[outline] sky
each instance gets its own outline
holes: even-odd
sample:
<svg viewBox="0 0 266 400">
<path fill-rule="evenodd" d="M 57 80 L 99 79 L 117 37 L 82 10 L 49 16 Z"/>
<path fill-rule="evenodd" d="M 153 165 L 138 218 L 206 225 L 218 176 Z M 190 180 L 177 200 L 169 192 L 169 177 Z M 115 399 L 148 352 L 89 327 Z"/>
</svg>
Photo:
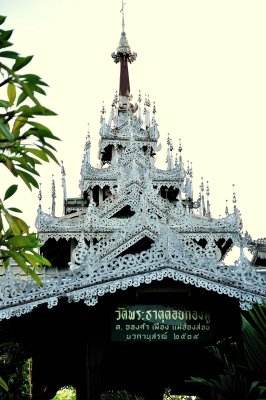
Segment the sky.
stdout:
<svg viewBox="0 0 266 400">
<path fill-rule="evenodd" d="M 226 199 L 232 211 L 232 184 L 235 184 L 237 203 L 242 215 L 244 227 L 254 239 L 266 236 L 265 182 L 266 126 L 265 112 L 266 108 L 266 26 L 265 22 L 266 0 L 126 0 L 125 11 L 125 30 L 132 50 L 138 53 L 137 61 L 129 66 L 130 81 L 133 101 L 137 101 L 139 91 L 150 96 L 151 102 L 155 101 L 162 149 L 157 158 L 157 166 L 164 166 L 166 155 L 166 142 L 168 132 L 172 138 L 175 152 L 181 137 L 183 150 L 183 159 L 192 161 L 194 174 L 194 194 L 198 194 L 201 177 L 209 181 L 212 213 L 214 217 L 224 216 Z M 100 121 L 100 111 L 104 100 L 108 115 L 113 98 L 119 82 L 119 66 L 112 61 L 111 54 L 117 48 L 121 31 L 121 0 L 0 0 L 0 13 L 7 16 L 6 28 L 14 28 L 13 49 L 24 56 L 33 54 L 34 58 L 26 71 L 40 75 L 50 86 L 42 103 L 59 114 L 44 121 L 61 140 L 57 145 L 59 160 L 64 160 L 67 179 L 67 191 L 69 197 L 79 196 L 79 178 L 87 127 L 89 122 L 92 142 L 92 161 L 96 167 L 97 161 Z M 62 216 L 62 194 L 60 168 L 53 163 L 40 168 L 43 195 L 43 207 L 46 212 L 51 205 L 51 174 L 55 175 L 57 190 L 57 215 Z M 25 212 L 24 217 L 33 227 L 38 205 L 37 191 L 30 192 L 21 185 L 18 194 L 11 200 Z M 9 177 L 0 170 L 1 178 L 0 195 L 9 184 Z"/>
</svg>

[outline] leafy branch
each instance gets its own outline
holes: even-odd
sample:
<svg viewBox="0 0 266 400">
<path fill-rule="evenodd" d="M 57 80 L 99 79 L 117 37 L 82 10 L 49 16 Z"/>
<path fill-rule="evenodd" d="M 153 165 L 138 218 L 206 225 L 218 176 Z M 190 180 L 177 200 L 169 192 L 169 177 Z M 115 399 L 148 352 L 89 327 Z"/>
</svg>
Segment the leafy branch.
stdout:
<svg viewBox="0 0 266 400">
<path fill-rule="evenodd" d="M 37 168 L 44 162 L 57 161 L 55 154 L 55 147 L 50 143 L 59 140 L 48 127 L 39 122 L 39 118 L 56 115 L 55 113 L 42 105 L 37 96 L 46 94 L 44 88 L 48 86 L 38 75 L 20 72 L 32 61 L 32 56 L 23 57 L 19 53 L 6 49 L 13 45 L 10 41 L 13 31 L 0 28 L 0 35 L 0 157 L 0 167 L 6 168 L 11 175 L 23 182 L 31 190 L 39 187 L 37 179 L 39 175 Z M 22 211 L 15 207 L 7 207 L 6 203 L 17 191 L 18 185 L 12 185 L 4 189 L 2 182 L 1 188 L 5 193 L 2 199 L 0 197 L 0 265 L 7 269 L 13 259 L 23 271 L 34 279 L 38 285 L 42 284 L 37 274 L 42 266 L 50 266 L 49 262 L 36 251 L 41 244 L 35 233 L 31 233 L 27 224 L 24 220 L 17 216 Z M 5 22 L 6 17 L 0 15 L 0 27 Z"/>
</svg>

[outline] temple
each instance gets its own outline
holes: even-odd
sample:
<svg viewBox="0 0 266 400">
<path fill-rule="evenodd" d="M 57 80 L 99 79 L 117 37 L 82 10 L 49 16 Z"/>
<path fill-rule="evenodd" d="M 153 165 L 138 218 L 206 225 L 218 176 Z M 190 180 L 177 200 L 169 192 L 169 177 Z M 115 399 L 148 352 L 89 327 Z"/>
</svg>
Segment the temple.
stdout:
<svg viewBox="0 0 266 400">
<path fill-rule="evenodd" d="M 243 232 L 242 222 L 233 191 L 231 212 L 227 205 L 224 217 L 214 218 L 211 212 L 208 183 L 202 180 L 199 194 L 193 194 L 193 173 L 191 164 L 183 165 L 181 141 L 176 156 L 169 136 L 167 142 L 166 170 L 155 166 L 155 157 L 160 150 L 156 108 L 147 95 L 143 101 L 140 92 L 135 103 L 130 88 L 129 65 L 136 60 L 137 54 L 131 51 L 125 31 L 124 6 L 122 2 L 122 31 L 117 51 L 111 54 L 114 62 L 120 65 L 119 89 L 114 98 L 108 119 L 104 106 L 101 113 L 99 153 L 100 168 L 91 165 L 91 144 L 89 131 L 86 139 L 79 184 L 80 198 L 67 198 L 65 167 L 62 163 L 62 180 L 64 203 L 64 216 L 55 216 L 55 183 L 53 179 L 51 213 L 46 213 L 42 208 L 42 192 L 39 193 L 39 205 L 36 223 L 38 234 L 43 244 L 40 252 L 52 262 L 52 268 L 45 271 L 42 276 L 43 286 L 37 286 L 33 281 L 16 277 L 11 267 L 0 281 L 0 318 L 7 330 L 18 331 L 23 324 L 19 337 L 33 359 L 33 400 L 49 399 L 61 385 L 72 384 L 77 387 L 77 400 L 98 399 L 101 393 L 110 389 L 127 389 L 153 400 L 160 399 L 165 388 L 170 387 L 178 393 L 189 393 L 192 389 L 184 384 L 184 378 L 198 372 L 208 361 L 203 352 L 205 346 L 228 335 L 238 334 L 240 327 L 240 310 L 247 310 L 255 303 L 266 304 L 265 283 L 266 240 L 253 241 L 249 235 Z M 227 265 L 225 259 L 233 246 L 239 247 L 239 255 L 234 263 Z M 175 358 L 183 359 L 182 365 L 165 365 L 164 358 L 167 351 Z M 245 257 L 244 249 L 254 253 L 251 262 Z M 154 378 L 146 376 L 147 367 Z"/>
</svg>

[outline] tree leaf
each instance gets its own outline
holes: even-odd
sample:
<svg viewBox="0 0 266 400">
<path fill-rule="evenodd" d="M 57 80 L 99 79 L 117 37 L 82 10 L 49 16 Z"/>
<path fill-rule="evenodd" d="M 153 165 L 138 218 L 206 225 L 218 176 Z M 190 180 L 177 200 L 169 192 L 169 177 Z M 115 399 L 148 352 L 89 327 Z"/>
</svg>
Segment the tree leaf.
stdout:
<svg viewBox="0 0 266 400">
<path fill-rule="evenodd" d="M 43 149 L 49 156 L 49 157 L 55 161 L 59 166 L 60 164 L 57 159 L 53 153 L 54 152 L 52 152 L 46 148 L 44 149 Z"/>
<path fill-rule="evenodd" d="M 6 383 L 0 375 L 0 385 L 4 390 L 8 391 L 9 390 L 8 387 Z M 1 16 L 0 18 L 0 25 L 1 23 Z"/>
<path fill-rule="evenodd" d="M 7 140 L 12 142 L 14 139 L 14 138 L 10 131 L 9 126 L 10 125 L 6 124 L 0 122 L 0 133 L 2 133 Z"/>
<path fill-rule="evenodd" d="M 12 127 L 12 132 L 15 133 L 17 132 L 27 123 L 28 119 L 26 116 L 18 116 L 14 122 L 13 129 Z"/>
<path fill-rule="evenodd" d="M 31 108 L 34 114 L 35 115 L 39 115 L 52 116 L 56 116 L 57 114 L 51 110 L 43 106 L 39 107 L 41 106 L 34 106 Z"/>
<path fill-rule="evenodd" d="M 1 52 L 0 53 L 0 57 L 11 58 L 11 59 L 15 59 L 20 55 L 16 52 L 12 51 L 3 51 Z"/>
<path fill-rule="evenodd" d="M 0 100 L 0 107 L 7 109 L 9 106 L 9 102 L 5 100 Z"/>
<path fill-rule="evenodd" d="M 29 227 L 23 219 L 22 221 L 22 219 L 15 216 L 13 216 L 13 219 L 22 232 L 25 232 L 23 233 L 29 234 Z"/>
<path fill-rule="evenodd" d="M 27 148 L 27 152 L 30 152 L 35 155 L 39 158 L 46 162 L 49 162 L 49 160 L 46 154 L 45 155 L 45 151 L 38 149 L 31 148 Z"/>
<path fill-rule="evenodd" d="M 29 235 L 25 236 L 19 235 L 11 237 L 7 242 L 8 244 L 9 245 L 16 248 L 26 248 L 28 249 L 35 248 L 37 244 L 38 246 L 38 241 L 36 241 L 36 237 Z"/>
<path fill-rule="evenodd" d="M 6 18 L 6 16 L 2 16 L 1 14 L 0 19 L 0 25 L 1 25 L 5 22 Z"/>
<path fill-rule="evenodd" d="M 11 230 L 14 235 L 19 235 L 21 234 L 21 230 L 19 226 L 17 224 L 14 216 L 10 215 L 8 211 L 3 206 L 2 210 L 5 216 L 5 218 Z"/>
<path fill-rule="evenodd" d="M 7 91 L 9 102 L 10 108 L 13 105 L 16 97 L 16 88 L 13 82 L 9 82 L 7 87 Z"/>
<path fill-rule="evenodd" d="M 49 260 L 47 260 L 47 259 L 36 252 L 34 251 L 32 251 L 32 252 L 36 258 L 36 260 L 37 260 L 39 264 L 47 266 L 51 266 L 51 264 Z"/>
<path fill-rule="evenodd" d="M 18 170 L 17 169 L 17 173 L 29 188 L 30 190 L 32 189 L 31 186 L 34 186 L 35 188 L 39 188 L 38 182 L 28 173 L 24 171 Z"/>
<path fill-rule="evenodd" d="M 11 185 L 7 190 L 4 197 L 4 200 L 7 200 L 9 198 L 17 191 L 18 185 Z"/>
<path fill-rule="evenodd" d="M 22 92 L 19 96 L 17 102 L 17 106 L 23 102 L 28 96 L 25 92 Z"/>
<path fill-rule="evenodd" d="M 24 57 L 18 57 L 16 60 L 16 61 L 13 66 L 13 71 L 17 71 L 24 67 L 32 60 L 33 56 L 28 56 Z"/>
<path fill-rule="evenodd" d="M 10 207 L 9 209 L 8 207 L 8 211 L 17 212 L 17 213 L 21 213 L 23 212 L 19 209 L 14 207 Z"/>
<path fill-rule="evenodd" d="M 6 41 L 8 41 L 12 35 L 13 31 L 14 30 L 1 30 L 0 32 L 1 36 L 1 40 Z"/>
</svg>

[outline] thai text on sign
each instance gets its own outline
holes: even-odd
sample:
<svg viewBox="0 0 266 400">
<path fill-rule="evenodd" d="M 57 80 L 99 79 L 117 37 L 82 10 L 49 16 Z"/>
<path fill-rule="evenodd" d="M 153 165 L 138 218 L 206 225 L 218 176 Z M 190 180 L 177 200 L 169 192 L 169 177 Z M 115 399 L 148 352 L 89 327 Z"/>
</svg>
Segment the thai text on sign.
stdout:
<svg viewBox="0 0 266 400">
<path fill-rule="evenodd" d="M 191 309 L 187 307 L 174 307 L 176 306 L 167 307 L 159 305 L 130 305 L 118 307 L 114 311 L 112 321 L 112 341 L 132 342 L 136 341 L 145 342 L 162 341 L 169 342 L 178 341 L 176 342 L 203 341 L 207 341 L 211 339 L 211 315 L 209 311 L 204 309 Z"/>
</svg>

